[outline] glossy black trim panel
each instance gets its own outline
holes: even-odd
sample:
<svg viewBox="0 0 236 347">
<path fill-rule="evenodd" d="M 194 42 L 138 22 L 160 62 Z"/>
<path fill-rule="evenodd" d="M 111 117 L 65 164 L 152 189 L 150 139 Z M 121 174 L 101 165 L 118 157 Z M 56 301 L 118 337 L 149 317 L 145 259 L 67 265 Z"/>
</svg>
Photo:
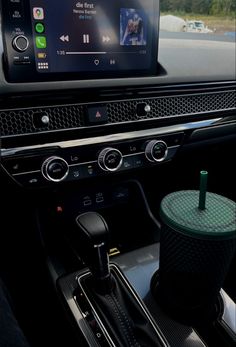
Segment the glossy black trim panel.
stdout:
<svg viewBox="0 0 236 347">
<path fill-rule="evenodd" d="M 112 142 L 129 140 L 143 138 L 153 136 L 159 136 L 167 134 L 175 133 L 202 128 L 209 127 L 214 125 L 223 118 L 216 118 L 208 120 L 193 122 L 183 124 L 175 125 L 164 127 L 143 130 L 124 133 L 119 133 L 110 135 L 94 137 L 76 140 L 57 142 L 30 146 L 11 148 L 1 148 L 1 155 L 5 157 L 20 154 L 25 151 L 29 151 L 34 150 L 46 148 L 46 149 L 55 148 L 65 148 L 85 146 L 89 145 L 102 144 L 106 145 Z"/>
</svg>

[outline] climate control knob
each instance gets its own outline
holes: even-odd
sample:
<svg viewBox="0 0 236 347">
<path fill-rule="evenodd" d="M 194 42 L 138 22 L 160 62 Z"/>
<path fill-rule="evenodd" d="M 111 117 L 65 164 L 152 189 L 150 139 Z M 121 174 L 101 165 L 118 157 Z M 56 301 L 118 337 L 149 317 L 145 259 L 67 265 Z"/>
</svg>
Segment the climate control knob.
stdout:
<svg viewBox="0 0 236 347">
<path fill-rule="evenodd" d="M 67 176 L 69 172 L 69 167 L 67 162 L 63 159 L 59 157 L 54 156 L 47 159 L 46 159 L 42 165 L 42 173 L 45 178 L 50 181 L 55 182 L 60 182 L 64 180 Z"/>
<path fill-rule="evenodd" d="M 119 150 L 112 148 L 104 148 L 100 153 L 98 157 L 98 163 L 101 169 L 105 171 L 108 171 L 113 172 L 118 170 L 121 166 L 123 162 L 123 158 L 122 154 Z"/>
<path fill-rule="evenodd" d="M 145 154 L 148 160 L 152 162 L 161 162 L 165 160 L 168 154 L 168 148 L 167 144 L 163 141 L 159 140 L 151 140 L 147 145 L 145 150 Z"/>
</svg>

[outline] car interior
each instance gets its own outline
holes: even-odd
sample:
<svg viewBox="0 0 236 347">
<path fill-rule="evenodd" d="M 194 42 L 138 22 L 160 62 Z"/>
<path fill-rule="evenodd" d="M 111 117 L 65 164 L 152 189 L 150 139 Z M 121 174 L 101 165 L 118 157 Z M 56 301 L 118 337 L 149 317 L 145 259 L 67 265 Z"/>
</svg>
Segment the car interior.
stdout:
<svg viewBox="0 0 236 347">
<path fill-rule="evenodd" d="M 163 34 L 159 27 L 160 5 L 158 0 L 118 0 L 113 2 L 104 0 L 83 1 L 1 0 L 0 5 L 0 181 L 1 202 L 0 219 L 0 347 L 82 346 L 101 347 L 236 347 L 236 168 L 235 164 L 236 134 L 236 86 L 235 41 L 225 41 L 212 33 L 212 40 L 200 33 Z"/>
</svg>

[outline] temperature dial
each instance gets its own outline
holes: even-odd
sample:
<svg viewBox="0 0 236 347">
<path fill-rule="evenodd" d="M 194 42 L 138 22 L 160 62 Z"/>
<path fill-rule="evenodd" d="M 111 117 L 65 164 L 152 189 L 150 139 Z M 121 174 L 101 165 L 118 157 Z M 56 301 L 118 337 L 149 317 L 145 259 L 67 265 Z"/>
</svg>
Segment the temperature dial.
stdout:
<svg viewBox="0 0 236 347">
<path fill-rule="evenodd" d="M 51 157 L 46 160 L 45 161 L 42 166 L 42 173 L 45 178 L 50 181 L 55 182 L 60 182 L 64 180 L 67 176 L 69 172 L 69 167 L 67 162 L 63 159 L 59 157 Z"/>
<path fill-rule="evenodd" d="M 159 140 L 151 140 L 147 145 L 145 150 L 145 154 L 148 160 L 152 162 L 161 162 L 165 160 L 168 154 L 168 148 L 167 144 L 163 141 Z"/>
<path fill-rule="evenodd" d="M 121 166 L 123 162 L 123 158 L 122 154 L 119 150 L 112 148 L 104 148 L 100 153 L 98 159 L 98 163 L 101 169 L 105 171 L 109 171 L 112 172 L 117 171 Z"/>
</svg>

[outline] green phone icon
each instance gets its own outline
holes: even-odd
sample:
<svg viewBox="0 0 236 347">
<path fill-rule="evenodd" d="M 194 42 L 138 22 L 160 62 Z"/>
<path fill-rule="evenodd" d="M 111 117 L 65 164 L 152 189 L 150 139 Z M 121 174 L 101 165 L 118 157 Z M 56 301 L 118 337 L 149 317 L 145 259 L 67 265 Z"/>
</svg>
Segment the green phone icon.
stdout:
<svg viewBox="0 0 236 347">
<path fill-rule="evenodd" d="M 36 36 L 36 47 L 40 49 L 45 49 L 47 46 L 47 41 L 45 36 Z"/>
</svg>

